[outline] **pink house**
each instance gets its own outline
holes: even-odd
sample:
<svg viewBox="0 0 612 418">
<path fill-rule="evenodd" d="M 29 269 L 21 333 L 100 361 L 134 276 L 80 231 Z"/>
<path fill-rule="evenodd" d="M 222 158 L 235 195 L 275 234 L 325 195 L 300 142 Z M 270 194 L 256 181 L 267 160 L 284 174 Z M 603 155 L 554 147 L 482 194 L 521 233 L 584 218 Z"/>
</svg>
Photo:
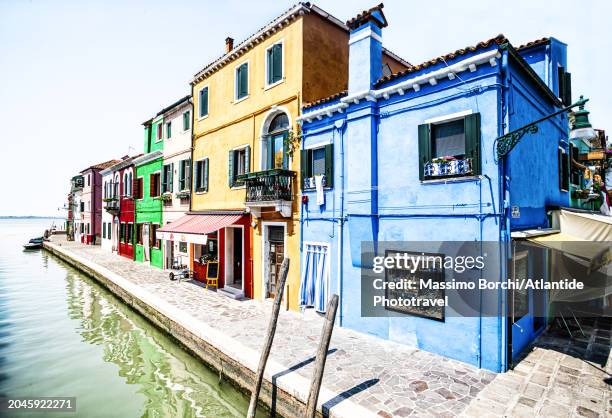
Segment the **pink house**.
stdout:
<svg viewBox="0 0 612 418">
<path fill-rule="evenodd" d="M 120 162 L 120 160 L 112 160 L 91 166 L 80 172 L 83 177 L 83 185 L 81 202 L 82 212 L 81 214 L 84 232 L 81 236 L 81 243 L 90 244 L 100 243 L 102 216 L 102 178 L 100 172 L 105 169 Z"/>
</svg>

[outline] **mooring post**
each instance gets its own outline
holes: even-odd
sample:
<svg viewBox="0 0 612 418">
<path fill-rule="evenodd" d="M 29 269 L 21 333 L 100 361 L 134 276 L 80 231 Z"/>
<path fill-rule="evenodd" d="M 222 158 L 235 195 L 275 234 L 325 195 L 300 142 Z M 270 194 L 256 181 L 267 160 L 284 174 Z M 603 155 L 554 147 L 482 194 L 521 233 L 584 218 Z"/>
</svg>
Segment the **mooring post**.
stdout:
<svg viewBox="0 0 612 418">
<path fill-rule="evenodd" d="M 265 368 L 270 352 L 274 337 L 284 289 L 289 267 L 289 259 L 284 257 L 280 271 L 280 279 L 277 284 L 277 292 L 274 300 L 272 312 L 265 342 L 258 366 L 255 384 L 251 395 L 250 402 L 247 414 L 247 418 L 254 418 L 256 412 L 257 402 L 263 378 Z"/>
<path fill-rule="evenodd" d="M 305 418 L 315 418 L 316 407 L 320 390 L 328 351 L 333 330 L 338 304 L 338 295 L 334 294 L 328 304 L 322 332 L 321 339 L 316 357 L 315 367 L 308 398 Z"/>
</svg>

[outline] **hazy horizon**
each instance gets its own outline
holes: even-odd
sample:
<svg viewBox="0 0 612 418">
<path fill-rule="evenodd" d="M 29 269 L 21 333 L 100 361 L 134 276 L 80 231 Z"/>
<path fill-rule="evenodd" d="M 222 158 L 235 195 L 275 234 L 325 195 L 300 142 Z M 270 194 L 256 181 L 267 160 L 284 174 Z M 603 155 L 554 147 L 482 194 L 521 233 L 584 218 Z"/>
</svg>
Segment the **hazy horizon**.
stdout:
<svg viewBox="0 0 612 418">
<path fill-rule="evenodd" d="M 245 2 L 230 0 L 220 3 L 208 1 L 146 2 L 93 1 L 89 2 L 4 0 L 0 4 L 0 110 L 7 120 L 2 141 L 5 158 L 1 173 L 9 181 L 8 190 L 0 208 L 0 215 L 65 216 L 65 211 L 57 210 L 64 205 L 71 177 L 92 164 L 143 151 L 142 122 L 164 107 L 190 92 L 189 81 L 196 72 L 223 53 L 224 39 L 229 35 L 239 43 L 294 4 L 296 0 Z M 411 63 L 416 64 L 503 33 L 515 46 L 546 36 L 553 36 L 568 44 L 569 70 L 572 74 L 573 98 L 583 94 L 592 100 L 587 105 L 594 127 L 605 129 L 612 105 L 612 96 L 605 78 L 612 59 L 607 53 L 612 39 L 607 17 L 612 15 L 612 4 L 604 1 L 578 5 L 567 0 L 551 3 L 520 0 L 502 8 L 498 3 L 476 1 L 466 4 L 446 0 L 437 2 L 435 7 L 417 7 L 407 1 L 386 1 L 384 11 L 390 24 L 383 32 L 384 46 Z M 343 22 L 379 2 L 370 0 L 314 2 Z"/>
</svg>

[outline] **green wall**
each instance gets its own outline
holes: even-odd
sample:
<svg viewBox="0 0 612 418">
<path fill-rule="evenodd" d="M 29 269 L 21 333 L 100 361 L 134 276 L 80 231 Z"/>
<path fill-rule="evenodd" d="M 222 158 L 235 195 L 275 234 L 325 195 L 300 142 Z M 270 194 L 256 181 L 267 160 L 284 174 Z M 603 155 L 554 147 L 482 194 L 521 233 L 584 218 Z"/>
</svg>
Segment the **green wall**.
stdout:
<svg viewBox="0 0 612 418">
<path fill-rule="evenodd" d="M 155 160 L 136 167 L 136 178 L 143 177 L 143 199 L 136 199 L 135 218 L 135 223 L 137 224 L 149 222 L 161 226 L 163 225 L 162 218 L 162 201 L 158 198 L 150 197 L 150 175 L 156 172 L 161 172 L 163 161 L 161 157 Z M 163 268 L 163 254 L 162 249 L 150 248 L 150 257 L 151 265 L 159 268 Z M 142 244 L 137 244 L 135 248 L 135 260 L 141 262 L 144 260 L 143 254 L 144 248 Z M 160 141 L 159 144 L 163 145 L 163 141 Z"/>
<path fill-rule="evenodd" d="M 145 154 L 159 150 L 163 150 L 163 145 L 165 133 L 163 129 L 163 125 L 164 121 L 161 117 L 157 122 L 150 122 L 145 123 L 144 136 L 144 150 Z M 157 136 L 157 130 L 159 125 L 162 125 L 162 139 L 158 141 L 156 140 Z"/>
</svg>

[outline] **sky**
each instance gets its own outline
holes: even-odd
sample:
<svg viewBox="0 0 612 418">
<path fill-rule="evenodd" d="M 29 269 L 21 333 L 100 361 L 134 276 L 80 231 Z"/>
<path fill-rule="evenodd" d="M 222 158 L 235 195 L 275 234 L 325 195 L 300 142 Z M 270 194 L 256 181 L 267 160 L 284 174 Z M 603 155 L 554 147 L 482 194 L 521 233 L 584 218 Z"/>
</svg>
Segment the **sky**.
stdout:
<svg viewBox="0 0 612 418">
<path fill-rule="evenodd" d="M 229 35 L 239 42 L 293 5 L 295 1 L 268 0 L 248 1 L 124 1 L 0 0 L 0 112 L 4 121 L 0 143 L 3 157 L 0 172 L 4 187 L 4 198 L 0 199 L 0 215 L 30 215 L 65 216 L 64 206 L 71 177 L 92 164 L 143 151 L 143 122 L 190 91 L 189 82 L 196 72 L 223 53 L 224 39 Z M 515 46 L 546 36 L 553 36 L 568 44 L 568 69 L 572 74 L 573 98 L 583 94 L 592 100 L 587 104 L 594 127 L 608 130 L 612 136 L 612 91 L 607 73 L 612 66 L 612 28 L 609 24 L 612 3 L 604 0 L 587 2 L 520 0 L 508 2 L 438 0 L 434 2 L 387 0 L 384 10 L 390 25 L 383 32 L 384 46 L 412 63 L 416 64 L 503 33 Z M 324 0 L 313 3 L 344 21 L 381 0 Z"/>
</svg>

